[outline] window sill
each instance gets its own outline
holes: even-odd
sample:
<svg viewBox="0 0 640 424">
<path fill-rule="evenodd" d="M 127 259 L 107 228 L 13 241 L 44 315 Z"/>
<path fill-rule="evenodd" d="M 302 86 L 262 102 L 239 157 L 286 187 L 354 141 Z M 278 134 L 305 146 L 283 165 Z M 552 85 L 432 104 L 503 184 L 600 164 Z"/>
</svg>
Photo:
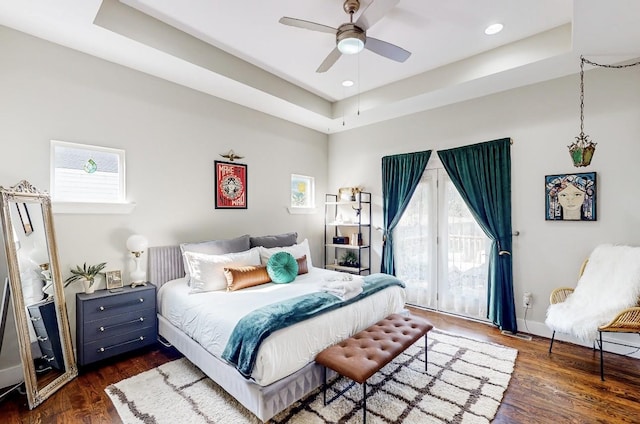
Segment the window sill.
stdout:
<svg viewBox="0 0 640 424">
<path fill-rule="evenodd" d="M 52 202 L 52 212 L 55 214 L 129 214 L 132 212 L 136 205 L 135 203 L 90 203 L 68 202 Z"/>
</svg>

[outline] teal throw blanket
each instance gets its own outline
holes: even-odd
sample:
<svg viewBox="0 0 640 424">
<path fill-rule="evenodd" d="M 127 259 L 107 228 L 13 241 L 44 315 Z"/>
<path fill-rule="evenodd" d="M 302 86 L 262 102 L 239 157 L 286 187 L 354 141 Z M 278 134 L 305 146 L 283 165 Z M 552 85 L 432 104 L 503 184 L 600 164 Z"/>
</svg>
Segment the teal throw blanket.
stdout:
<svg viewBox="0 0 640 424">
<path fill-rule="evenodd" d="M 221 357 L 236 367 L 241 374 L 247 378 L 251 375 L 256 359 L 259 346 L 273 332 L 315 316 L 353 303 L 391 286 L 405 287 L 404 283 L 393 276 L 386 274 L 378 273 L 364 277 L 363 292 L 353 298 L 343 301 L 331 294 L 323 292 L 312 293 L 265 306 L 248 314 L 241 319 L 234 329 Z"/>
</svg>

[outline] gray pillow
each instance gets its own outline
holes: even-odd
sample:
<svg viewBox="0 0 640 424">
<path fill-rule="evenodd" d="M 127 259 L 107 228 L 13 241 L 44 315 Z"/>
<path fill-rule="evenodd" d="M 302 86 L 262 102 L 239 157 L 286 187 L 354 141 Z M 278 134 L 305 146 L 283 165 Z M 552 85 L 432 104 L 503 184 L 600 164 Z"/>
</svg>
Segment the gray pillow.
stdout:
<svg viewBox="0 0 640 424">
<path fill-rule="evenodd" d="M 183 256 L 184 265 L 186 276 L 190 276 L 188 263 L 184 257 L 184 253 L 187 252 L 202 253 L 212 255 L 220 255 L 230 253 L 244 252 L 250 249 L 250 238 L 248 234 L 231 239 L 225 240 L 216 240 L 194 243 L 183 243 L 179 245 Z"/>
<path fill-rule="evenodd" d="M 297 232 L 290 232 L 277 235 L 268 235 L 257 237 L 250 237 L 250 247 L 261 246 L 267 248 L 282 247 L 286 247 L 294 245 L 297 243 Z"/>
</svg>

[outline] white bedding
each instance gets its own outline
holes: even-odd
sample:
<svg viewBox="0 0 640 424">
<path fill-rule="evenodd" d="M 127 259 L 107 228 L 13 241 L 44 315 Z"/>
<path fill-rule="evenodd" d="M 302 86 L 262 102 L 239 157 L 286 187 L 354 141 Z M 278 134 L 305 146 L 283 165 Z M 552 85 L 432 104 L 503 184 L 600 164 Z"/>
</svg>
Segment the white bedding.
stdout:
<svg viewBox="0 0 640 424">
<path fill-rule="evenodd" d="M 312 267 L 307 274 L 297 276 L 294 282 L 287 284 L 266 284 L 233 292 L 219 291 L 191 294 L 185 278 L 171 281 L 163 285 L 158 294 L 158 313 L 195 340 L 214 356 L 220 358 L 230 336 L 237 322 L 251 310 L 289 298 L 319 291 L 328 276 L 336 272 Z M 401 287 L 392 286 L 355 303 L 323 314 L 273 333 L 261 344 L 252 377 L 258 384 L 266 386 L 296 371 L 312 361 L 321 350 L 344 339 L 392 313 L 400 312 L 404 308 L 405 292 Z"/>
</svg>

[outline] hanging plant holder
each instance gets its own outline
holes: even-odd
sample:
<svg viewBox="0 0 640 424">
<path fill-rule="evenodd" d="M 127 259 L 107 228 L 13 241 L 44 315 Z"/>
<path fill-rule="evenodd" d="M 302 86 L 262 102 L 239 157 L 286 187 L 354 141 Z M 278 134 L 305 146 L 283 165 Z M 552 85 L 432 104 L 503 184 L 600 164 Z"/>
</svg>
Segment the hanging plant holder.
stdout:
<svg viewBox="0 0 640 424">
<path fill-rule="evenodd" d="M 573 161 L 574 167 L 585 167 L 590 165 L 593 155 L 595 151 L 595 147 L 597 143 L 595 143 L 588 139 L 589 136 L 582 133 L 575 139 L 577 140 L 569 146 L 569 152 Z"/>
<path fill-rule="evenodd" d="M 614 69 L 621 69 L 640 65 L 640 62 L 638 62 L 622 65 L 617 65 L 599 64 L 586 59 L 581 55 L 580 74 L 580 135 L 574 138 L 577 140 L 568 146 L 570 155 L 575 167 L 585 167 L 589 165 L 595 152 L 596 143 L 590 140 L 588 135 L 584 134 L 584 64 L 587 63 L 593 66 Z"/>
<path fill-rule="evenodd" d="M 596 143 L 590 140 L 588 135 L 584 134 L 584 67 L 585 59 L 581 55 L 580 76 L 580 133 L 575 142 L 568 146 L 570 155 L 573 161 L 574 167 L 585 167 L 590 165 L 595 149 Z"/>
</svg>

